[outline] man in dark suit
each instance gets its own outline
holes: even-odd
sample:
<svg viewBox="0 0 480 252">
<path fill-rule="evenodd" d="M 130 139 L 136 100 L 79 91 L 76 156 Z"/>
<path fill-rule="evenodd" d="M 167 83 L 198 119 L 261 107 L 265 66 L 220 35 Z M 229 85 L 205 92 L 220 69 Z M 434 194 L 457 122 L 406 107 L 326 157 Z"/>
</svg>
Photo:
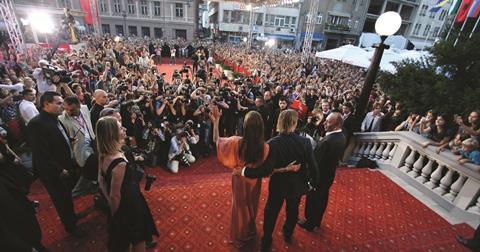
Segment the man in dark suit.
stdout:
<svg viewBox="0 0 480 252">
<path fill-rule="evenodd" d="M 63 225 L 66 231 L 76 237 L 82 237 L 87 234 L 76 226 L 77 217 L 74 212 L 73 203 L 71 192 L 74 180 L 74 165 L 72 147 L 65 128 L 59 121 L 58 116 L 63 112 L 63 100 L 60 94 L 55 92 L 45 92 L 40 99 L 41 108 L 40 114 L 34 117 L 29 123 L 27 129 L 33 155 L 33 166 L 35 171 L 45 187 L 51 198 Z"/>
<path fill-rule="evenodd" d="M 315 147 L 314 153 L 317 164 L 319 164 L 319 183 L 314 187 L 317 189 L 307 192 L 305 211 L 305 220 L 300 220 L 298 223 L 300 226 L 308 231 L 313 231 L 314 228 L 320 226 L 328 201 L 329 190 L 334 180 L 337 165 L 343 154 L 346 144 L 345 136 L 342 132 L 342 126 L 343 122 L 341 114 L 337 112 L 329 114 L 325 122 L 326 136 L 321 140 L 316 148 Z"/>
<path fill-rule="evenodd" d="M 242 175 L 246 177 L 253 178 L 266 177 L 272 174 L 273 169 L 278 169 L 284 167 L 295 161 L 302 165 L 298 172 L 275 173 L 270 177 L 269 186 L 269 193 L 264 213 L 264 234 L 262 240 L 261 251 L 270 251 L 275 223 L 284 201 L 286 201 L 286 220 L 283 227 L 284 241 L 290 242 L 298 217 L 298 207 L 302 196 L 307 190 L 307 177 L 312 178 L 316 184 L 318 176 L 318 171 L 310 141 L 306 138 L 298 135 L 294 133 L 297 125 L 298 116 L 296 111 L 290 109 L 281 112 L 278 119 L 277 128 L 279 135 L 269 140 L 268 142 L 270 149 L 268 157 L 261 167 L 253 168 L 243 168 Z"/>
</svg>

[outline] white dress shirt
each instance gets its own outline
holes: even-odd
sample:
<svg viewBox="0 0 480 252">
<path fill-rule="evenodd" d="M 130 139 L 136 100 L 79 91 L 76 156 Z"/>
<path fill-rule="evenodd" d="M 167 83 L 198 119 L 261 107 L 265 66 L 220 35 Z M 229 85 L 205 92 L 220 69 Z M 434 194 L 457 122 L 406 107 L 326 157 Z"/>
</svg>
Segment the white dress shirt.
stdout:
<svg viewBox="0 0 480 252">
<path fill-rule="evenodd" d="M 27 123 L 34 117 L 39 114 L 39 112 L 34 103 L 30 101 L 24 100 L 23 99 L 19 105 L 19 110 L 23 120 L 24 120 L 25 124 L 29 124 Z"/>
</svg>

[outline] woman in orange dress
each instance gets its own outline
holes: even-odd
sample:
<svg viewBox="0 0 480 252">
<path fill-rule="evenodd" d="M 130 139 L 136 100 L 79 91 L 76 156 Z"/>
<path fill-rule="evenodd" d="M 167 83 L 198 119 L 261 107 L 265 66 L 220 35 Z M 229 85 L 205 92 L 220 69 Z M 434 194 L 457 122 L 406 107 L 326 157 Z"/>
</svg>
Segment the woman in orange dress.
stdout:
<svg viewBox="0 0 480 252">
<path fill-rule="evenodd" d="M 213 139 L 217 146 L 217 159 L 225 166 L 232 169 L 238 169 L 245 166 L 252 167 L 257 167 L 261 165 L 268 156 L 269 147 L 264 140 L 264 124 L 261 115 L 255 111 L 250 112 L 245 116 L 243 125 L 244 131 L 243 137 L 236 136 L 225 138 L 219 136 L 219 120 L 222 112 L 214 105 L 211 109 L 210 117 L 214 125 L 213 130 Z M 255 220 L 257 212 L 261 189 L 261 178 L 255 179 L 250 179 L 234 174 L 232 176 L 232 204 L 231 227 L 231 241 L 235 247 L 240 248 L 255 237 L 256 233 L 256 229 Z M 275 170 L 275 172 L 279 172 L 298 171 L 299 166 L 292 163 L 286 168 Z"/>
</svg>

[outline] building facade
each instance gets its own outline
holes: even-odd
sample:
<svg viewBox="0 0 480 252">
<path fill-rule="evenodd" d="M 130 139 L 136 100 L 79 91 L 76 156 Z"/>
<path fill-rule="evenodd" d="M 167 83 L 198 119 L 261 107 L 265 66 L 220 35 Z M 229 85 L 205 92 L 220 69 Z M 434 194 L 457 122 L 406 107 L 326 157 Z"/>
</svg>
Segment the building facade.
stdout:
<svg viewBox="0 0 480 252">
<path fill-rule="evenodd" d="M 209 24 L 212 31 L 212 36 L 220 40 L 238 43 L 247 38 L 249 32 L 250 22 L 252 22 L 252 33 L 253 37 L 262 40 L 275 39 L 279 45 L 284 45 L 293 46 L 295 40 L 297 35 L 297 30 L 300 11 L 300 3 L 295 3 L 276 7 L 260 6 L 249 9 L 245 3 L 226 1 L 211 1 L 209 5 L 208 16 L 209 14 Z M 253 15 L 253 19 L 250 21 L 250 15 Z"/>
<path fill-rule="evenodd" d="M 158 38 L 171 39 L 180 37 L 190 41 L 194 38 L 195 22 L 195 2 L 192 0 L 163 0 L 159 1 L 151 0 L 96 0 L 98 10 L 101 33 L 105 34 L 146 36 L 154 38 Z M 28 19 L 28 15 L 33 12 L 42 12 L 52 17 L 56 27 L 60 26 L 61 19 L 63 14 L 63 8 L 69 8 L 71 13 L 80 24 L 87 27 L 87 31 L 92 29 L 84 24 L 84 18 L 87 13 L 82 9 L 81 0 L 16 0 L 12 1 L 18 19 Z M 32 35 L 30 30 L 26 28 L 26 33 L 27 41 L 34 42 L 39 41 L 29 37 L 40 37 L 40 42 L 46 41 L 41 34 Z"/>
<path fill-rule="evenodd" d="M 118 35 L 122 34 L 170 39 L 177 38 L 183 38 L 189 41 L 193 40 L 195 27 L 194 18 L 194 2 L 187 0 L 163 0 L 159 1 L 151 0 L 98 0 L 98 6 L 100 17 L 101 28 L 103 33 L 115 34 Z"/>
<path fill-rule="evenodd" d="M 419 8 L 415 15 L 412 27 L 407 34 L 407 38 L 414 44 L 417 49 L 424 49 L 424 48 L 432 45 L 435 40 L 441 36 L 441 32 L 445 29 L 445 24 L 447 23 L 448 15 L 448 11 L 450 7 L 451 3 L 447 2 L 438 12 L 433 12 L 429 11 L 437 4 L 437 0 L 422 0 L 420 3 Z"/>
<path fill-rule="evenodd" d="M 320 1 L 317 15 L 315 21 L 316 22 L 312 48 L 318 50 L 335 48 L 347 44 L 355 44 L 362 31 L 368 6 L 368 0 L 329 0 L 327 1 Z M 300 24 L 301 35 L 296 48 L 300 48 L 304 36 L 307 19 L 310 9 L 311 0 L 306 0 L 302 3 Z"/>
</svg>

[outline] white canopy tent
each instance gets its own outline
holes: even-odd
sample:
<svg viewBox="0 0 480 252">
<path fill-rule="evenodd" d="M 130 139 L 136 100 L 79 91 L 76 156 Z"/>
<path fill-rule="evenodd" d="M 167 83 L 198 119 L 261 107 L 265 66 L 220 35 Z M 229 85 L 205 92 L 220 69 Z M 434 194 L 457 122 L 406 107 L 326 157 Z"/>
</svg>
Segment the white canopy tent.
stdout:
<svg viewBox="0 0 480 252">
<path fill-rule="evenodd" d="M 367 51 L 361 48 L 351 45 L 344 45 L 344 46 L 337 48 L 316 53 L 316 57 L 337 60 L 349 64 L 362 67 L 367 68 L 370 64 Z"/>
<path fill-rule="evenodd" d="M 341 47 L 316 53 L 316 57 L 337 60 L 349 64 L 361 67 L 368 68 L 371 63 L 371 59 L 373 58 L 374 50 L 373 48 L 362 49 L 362 48 L 350 45 L 346 45 Z M 396 70 L 392 63 L 401 61 L 405 59 L 419 60 L 424 57 L 429 57 L 428 52 L 420 51 L 414 51 L 395 49 L 385 50 L 380 64 L 380 70 L 386 71 L 394 73 Z"/>
<path fill-rule="evenodd" d="M 394 73 L 396 70 L 393 64 L 391 63 L 395 62 L 399 62 L 406 59 L 415 60 L 419 60 L 424 57 L 429 57 L 429 56 L 428 52 L 420 51 L 399 50 L 393 49 L 388 49 L 390 50 L 385 50 L 380 64 L 380 69 L 384 71 L 388 71 L 389 72 Z M 374 50 L 372 50 L 368 52 L 369 61 L 373 58 Z"/>
</svg>

